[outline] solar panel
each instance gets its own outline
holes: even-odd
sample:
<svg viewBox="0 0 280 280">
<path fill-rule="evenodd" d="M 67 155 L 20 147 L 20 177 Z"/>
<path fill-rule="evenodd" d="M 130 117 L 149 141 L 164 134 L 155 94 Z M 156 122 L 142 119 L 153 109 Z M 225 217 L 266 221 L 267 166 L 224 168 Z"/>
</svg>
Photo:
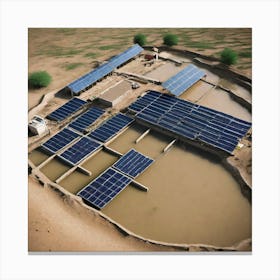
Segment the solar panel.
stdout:
<svg viewBox="0 0 280 280">
<path fill-rule="evenodd" d="M 185 91 L 202 78 L 206 73 L 198 68 L 192 64 L 189 64 L 188 66 L 174 76 L 167 80 L 166 82 L 162 83 L 162 86 L 171 92 L 174 96 L 179 96 Z"/>
<path fill-rule="evenodd" d="M 150 95 L 149 91 L 147 94 L 139 99 L 129 107 L 129 111 L 136 112 L 136 118 L 145 122 L 187 138 L 191 140 L 198 140 L 218 148 L 227 152 L 232 153 L 239 141 L 247 132 L 251 126 L 251 123 L 234 117 L 224 113 L 180 99 L 176 97 L 163 94 L 159 95 L 155 100 L 144 96 Z M 141 105 L 143 97 L 145 97 L 146 106 L 144 107 L 138 106 L 139 102 Z"/>
<path fill-rule="evenodd" d="M 69 84 L 68 83 L 68 88 L 73 92 L 76 94 L 93 84 L 108 74 L 121 65 L 137 55 L 144 49 L 137 44 L 134 45 L 122 53 L 111 58 L 108 62 L 103 64 L 97 68 L 93 70 L 81 77 Z"/>
<path fill-rule="evenodd" d="M 59 157 L 72 165 L 75 165 L 79 163 L 84 159 L 101 147 L 101 144 L 96 142 L 93 140 L 86 137 L 83 137 L 77 142 L 72 146 L 63 152 Z"/>
<path fill-rule="evenodd" d="M 105 143 L 113 137 L 120 131 L 126 127 L 131 123 L 133 122 L 133 119 L 127 116 L 120 113 L 105 122 L 96 129 L 89 134 L 88 136 L 92 138 Z"/>
<path fill-rule="evenodd" d="M 53 154 L 57 152 L 61 149 L 69 144 L 79 137 L 80 135 L 71 130 L 67 128 L 65 128 L 52 137 L 40 146 L 42 147 L 49 152 Z"/>
<path fill-rule="evenodd" d="M 87 103 L 87 102 L 78 98 L 72 98 L 72 99 L 60 107 L 56 110 L 51 113 L 47 116 L 48 119 L 57 121 L 61 121 L 65 119 L 72 114 L 73 114 L 78 111 L 81 107 Z"/>
<path fill-rule="evenodd" d="M 140 174 L 153 163 L 153 160 L 136 151 L 132 148 L 131 150 L 121 157 L 113 166 L 116 169 L 134 178 Z"/>
<path fill-rule="evenodd" d="M 80 132 L 82 132 L 88 127 L 96 121 L 100 116 L 104 114 L 105 111 L 101 109 L 96 107 L 93 107 L 91 108 L 83 114 L 69 124 L 69 128 L 70 127 Z"/>
<path fill-rule="evenodd" d="M 85 200 L 96 208 L 101 209 L 105 206 L 121 192 L 132 180 L 132 179 L 120 173 L 112 168 L 108 168 L 108 169 L 95 179 L 91 182 L 77 194 Z"/>
</svg>

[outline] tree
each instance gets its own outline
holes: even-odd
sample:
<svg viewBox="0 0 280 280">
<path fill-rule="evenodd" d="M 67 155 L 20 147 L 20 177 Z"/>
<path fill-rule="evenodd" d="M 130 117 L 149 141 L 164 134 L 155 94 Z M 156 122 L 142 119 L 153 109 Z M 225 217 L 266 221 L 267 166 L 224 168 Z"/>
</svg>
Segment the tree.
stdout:
<svg viewBox="0 0 280 280">
<path fill-rule="evenodd" d="M 178 39 L 177 35 L 173 34 L 166 34 L 163 38 L 163 43 L 168 46 L 170 46 L 177 45 L 178 43 Z"/>
<path fill-rule="evenodd" d="M 220 59 L 222 63 L 226 64 L 227 65 L 231 65 L 236 63 L 238 57 L 236 52 L 229 48 L 226 48 L 222 51 Z"/>
<path fill-rule="evenodd" d="M 135 35 L 134 38 L 134 43 L 136 43 L 140 45 L 141 46 L 147 45 L 146 44 L 147 40 L 146 39 L 146 35 L 139 33 Z"/>
<path fill-rule="evenodd" d="M 30 87 L 35 88 L 47 87 L 50 83 L 52 79 L 50 75 L 45 71 L 38 71 L 30 74 L 28 79 L 28 83 Z"/>
</svg>

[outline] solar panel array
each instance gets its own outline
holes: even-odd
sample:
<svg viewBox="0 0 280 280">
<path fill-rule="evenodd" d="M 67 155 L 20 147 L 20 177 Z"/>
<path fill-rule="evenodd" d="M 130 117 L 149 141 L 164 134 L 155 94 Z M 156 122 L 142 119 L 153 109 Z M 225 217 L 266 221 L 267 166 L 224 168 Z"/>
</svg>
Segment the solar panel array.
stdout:
<svg viewBox="0 0 280 280">
<path fill-rule="evenodd" d="M 53 120 L 57 121 L 61 121 L 65 119 L 72 114 L 73 114 L 78 111 L 81 107 L 87 103 L 87 102 L 78 98 L 72 98 L 72 99 L 48 115 L 47 118 Z"/>
<path fill-rule="evenodd" d="M 87 157 L 101 147 L 101 144 L 96 142 L 93 140 L 86 137 L 83 137 L 77 142 L 72 146 L 63 152 L 59 157 L 72 165 L 75 165 L 79 163 L 85 158 Z"/>
<path fill-rule="evenodd" d="M 192 140 L 200 140 L 200 141 L 211 145 L 227 152 L 232 153 L 238 143 L 239 139 L 245 135 L 251 126 L 251 123 L 242 120 L 221 112 L 202 106 L 171 96 L 157 92 L 151 91 L 144 96 L 138 99 L 136 102 L 129 106 L 129 111 L 136 113 L 136 118 L 156 126 L 162 129 L 170 131 L 180 136 L 182 136 Z"/>
<path fill-rule="evenodd" d="M 163 87 L 170 91 L 173 95 L 178 96 L 179 96 L 185 91 L 198 81 L 204 76 L 206 75 L 206 73 L 195 66 L 195 65 L 191 64 L 185 68 L 181 71 L 163 83 L 162 84 Z"/>
<path fill-rule="evenodd" d="M 80 132 L 82 132 L 88 127 L 96 121 L 100 116 L 104 114 L 105 111 L 101 109 L 96 107 L 93 107 L 91 108 L 83 114 L 69 124 L 69 128 L 70 127 Z"/>
<path fill-rule="evenodd" d="M 108 62 L 103 64 L 97 68 L 69 84 L 68 86 L 71 90 L 73 92 L 77 94 L 78 93 L 99 80 L 110 73 L 111 72 L 116 68 L 126 62 L 140 53 L 140 52 L 144 50 L 137 44 L 134 45 L 122 53 L 111 58 Z"/>
<path fill-rule="evenodd" d="M 113 166 L 116 169 L 134 178 L 140 174 L 148 167 L 153 163 L 153 160 L 136 151 L 132 148 L 131 150 L 121 157 Z"/>
<path fill-rule="evenodd" d="M 67 128 L 65 128 L 56 134 L 44 143 L 41 145 L 44 149 L 53 154 L 54 153 L 58 152 L 61 149 L 69 144 L 77 138 L 79 137 L 79 134 L 78 134 Z"/>
<path fill-rule="evenodd" d="M 131 123 L 133 122 L 133 119 L 127 116 L 120 113 L 105 122 L 96 129 L 91 132 L 88 136 L 92 138 L 102 142 L 106 142 L 116 135 L 119 131 L 123 129 Z"/>
<path fill-rule="evenodd" d="M 122 191 L 132 180 L 132 179 L 120 173 L 112 168 L 108 168 L 107 170 L 90 183 L 77 194 L 92 205 L 99 209 L 103 208 L 106 205 Z"/>
</svg>

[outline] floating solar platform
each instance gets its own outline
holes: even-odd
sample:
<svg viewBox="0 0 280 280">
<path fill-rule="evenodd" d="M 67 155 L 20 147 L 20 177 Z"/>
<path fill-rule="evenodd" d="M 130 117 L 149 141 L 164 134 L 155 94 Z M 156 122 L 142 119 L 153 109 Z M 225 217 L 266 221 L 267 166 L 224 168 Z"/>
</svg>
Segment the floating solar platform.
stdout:
<svg viewBox="0 0 280 280">
<path fill-rule="evenodd" d="M 183 100 L 173 96 L 152 92 L 148 92 L 148 93 L 129 106 L 129 111 L 137 115 L 135 118 L 155 126 L 191 140 L 198 140 L 225 151 L 229 153 L 232 153 L 241 138 L 247 133 L 251 126 L 251 123 L 221 112 Z"/>
<path fill-rule="evenodd" d="M 163 87 L 170 91 L 170 93 L 171 93 L 176 96 L 180 96 L 180 95 L 194 84 L 199 81 L 202 77 L 206 75 L 204 71 L 199 69 L 199 68 L 192 64 L 189 64 L 188 66 L 174 76 L 173 76 L 162 84 Z"/>
<path fill-rule="evenodd" d="M 76 112 L 80 109 L 83 108 L 81 107 L 87 103 L 87 102 L 78 98 L 72 98 L 72 99 L 60 107 L 56 110 L 51 113 L 47 116 L 48 119 L 57 121 L 61 121 L 65 119 Z"/>
<path fill-rule="evenodd" d="M 126 62 L 140 53 L 140 52 L 144 50 L 137 44 L 136 44 L 131 47 L 122 53 L 111 58 L 108 62 L 103 64 L 97 68 L 74 81 L 67 86 L 73 93 L 77 94 L 93 84 L 110 73 L 116 68 L 120 66 Z"/>
<path fill-rule="evenodd" d="M 88 136 L 92 138 L 105 143 L 106 142 L 112 138 L 120 131 L 126 127 L 134 121 L 133 119 L 123 114 L 119 113 L 99 126 L 99 127 L 91 132 Z"/>
<path fill-rule="evenodd" d="M 93 107 L 91 108 L 83 114 L 69 124 L 69 128 L 70 127 L 80 132 L 82 132 L 88 127 L 94 123 L 99 117 L 103 115 L 105 111 L 101 109 L 96 107 Z"/>
<path fill-rule="evenodd" d="M 109 168 L 99 176 L 80 191 L 77 195 L 81 197 L 86 201 L 97 209 L 101 209 L 109 203 L 113 199 L 127 186 L 128 186 L 132 179 L 120 173 L 112 168 Z"/>
<path fill-rule="evenodd" d="M 121 157 L 112 167 L 133 178 L 137 177 L 140 174 L 153 163 L 153 160 L 136 151 L 132 148 L 131 150 Z"/>
<path fill-rule="evenodd" d="M 77 142 L 72 146 L 63 152 L 59 157 L 63 160 L 69 163 L 73 166 L 79 163 L 84 159 L 97 150 L 101 147 L 101 144 L 93 140 L 86 137 L 83 137 Z"/>
<path fill-rule="evenodd" d="M 56 134 L 40 146 L 44 149 L 52 154 L 53 154 L 57 152 L 72 142 L 80 136 L 80 135 L 71 130 L 67 128 L 65 128 Z"/>
</svg>

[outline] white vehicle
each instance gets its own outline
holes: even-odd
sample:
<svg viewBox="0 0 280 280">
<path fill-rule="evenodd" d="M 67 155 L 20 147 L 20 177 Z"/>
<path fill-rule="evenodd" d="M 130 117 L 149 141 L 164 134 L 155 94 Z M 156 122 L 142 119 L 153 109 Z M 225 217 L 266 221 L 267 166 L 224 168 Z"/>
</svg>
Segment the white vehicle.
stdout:
<svg viewBox="0 0 280 280">
<path fill-rule="evenodd" d="M 28 126 L 29 130 L 34 134 L 42 135 L 48 131 L 47 124 L 46 120 L 43 118 L 37 115 L 35 115 L 29 123 Z"/>
<path fill-rule="evenodd" d="M 133 84 L 132 82 L 132 89 L 136 89 L 140 87 L 139 84 L 134 82 Z"/>
</svg>

